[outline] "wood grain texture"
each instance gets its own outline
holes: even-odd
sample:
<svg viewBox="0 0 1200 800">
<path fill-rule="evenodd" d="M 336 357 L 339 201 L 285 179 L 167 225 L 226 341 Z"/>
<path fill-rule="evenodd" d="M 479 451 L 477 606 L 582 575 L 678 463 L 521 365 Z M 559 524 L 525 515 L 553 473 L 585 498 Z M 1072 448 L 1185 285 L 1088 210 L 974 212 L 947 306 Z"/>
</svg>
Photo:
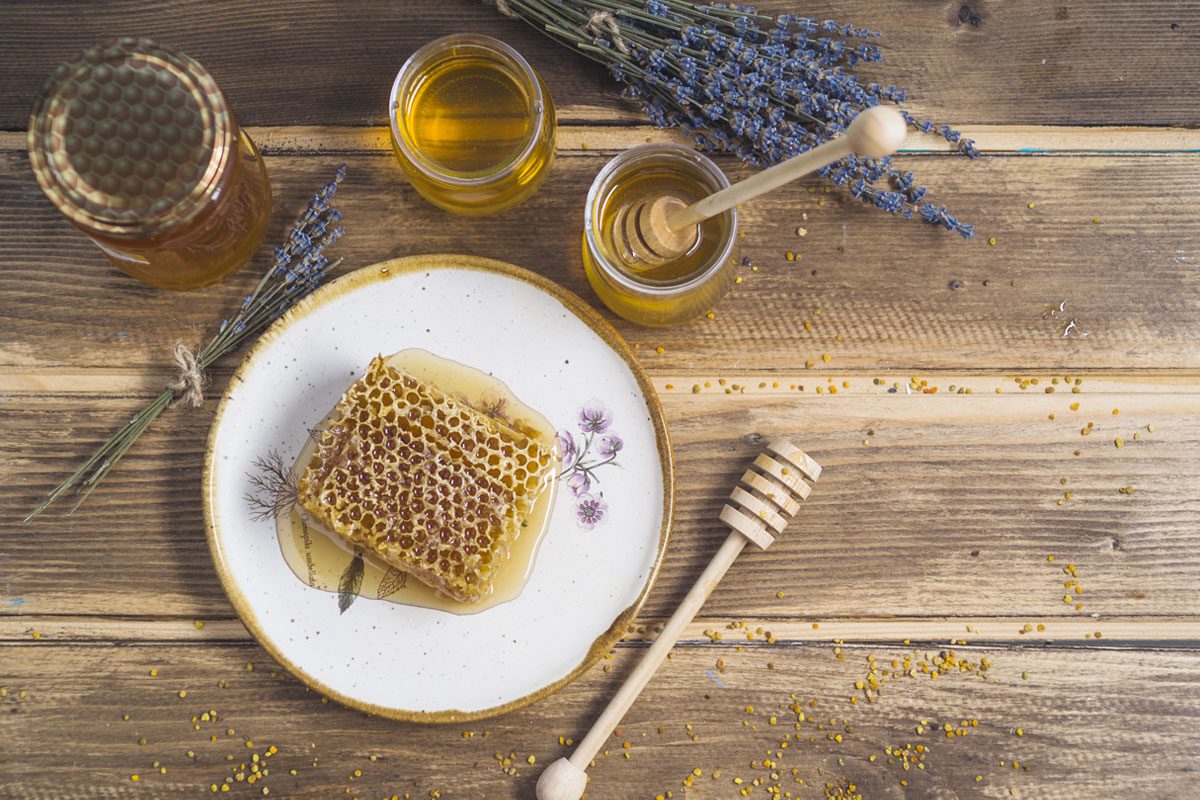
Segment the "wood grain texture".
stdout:
<svg viewBox="0 0 1200 800">
<path fill-rule="evenodd" d="M 440 35 L 471 30 L 501 37 L 521 51 L 546 79 L 563 119 L 612 121 L 619 116 L 634 120 L 638 112 L 621 102 L 605 72 L 523 24 L 506 19 L 476 0 L 416 4 L 395 0 L 332 4 L 316 0 L 143 3 L 131 0 L 96 3 L 80 0 L 46 5 L 9 0 L 3 4 L 7 52 L 4 92 L 0 93 L 0 128 L 23 128 L 36 93 L 54 65 L 106 35 L 148 35 L 179 47 L 207 65 L 244 124 L 378 124 L 385 119 L 386 95 L 400 63 L 419 46 Z M 1195 0 L 1073 3 L 905 0 L 883 4 L 828 0 L 799 6 L 794 0 L 769 0 L 758 5 L 764 13 L 798 12 L 884 30 L 887 64 L 863 72 L 882 82 L 910 88 L 913 108 L 952 122 L 1196 124 L 1200 119 L 1200 100 L 1185 88 L 1200 83 Z"/>
<path fill-rule="evenodd" d="M 869 798 L 935 797 L 949 799 L 991 797 L 1060 798 L 1134 796 L 1189 797 L 1194 786 L 1194 728 L 1200 720 L 1200 702 L 1195 691 L 1200 654 L 1194 651 L 956 648 L 958 657 L 992 662 L 986 681 L 970 673 L 889 681 L 879 702 L 850 704 L 871 654 L 885 664 L 912 652 L 904 646 L 842 647 L 843 661 L 826 646 L 735 647 L 710 645 L 676 649 L 590 771 L 592 800 L 651 798 L 670 789 L 676 798 L 730 798 L 757 779 L 766 782 L 750 796 L 765 796 L 773 770 L 760 765 L 765 756 L 777 762 L 778 786 L 801 797 L 823 797 L 825 784 L 855 784 Z M 578 737 L 642 649 L 619 646 L 607 672 L 597 668 L 552 698 L 496 720 L 464 726 L 420 727 L 365 716 L 321 700 L 265 661 L 257 648 L 242 644 L 183 646 L 32 644 L 7 648 L 0 669 L 0 780 L 8 799 L 91 797 L 120 798 L 209 796 L 209 786 L 232 776 L 237 765 L 273 746 L 268 779 L 252 788 L 233 782 L 232 797 L 259 796 L 265 782 L 274 797 L 307 798 L 404 796 L 425 800 L 437 789 L 447 798 L 529 798 L 541 767 L 566 752 L 557 737 Z M 925 747 L 925 768 L 905 771 L 886 749 Z M 191 717 L 215 709 L 219 719 L 194 729 Z M 494 754 L 511 757 L 515 776 L 503 774 Z M 947 739 L 940 726 L 962 727 L 968 735 Z M 686 792 L 682 784 L 695 768 L 703 773 Z M 798 702 L 806 717 L 802 724 L 788 707 Z"/>
<path fill-rule="evenodd" d="M 54 64 L 106 34 L 153 35 L 194 55 L 211 70 L 267 156 L 278 208 L 268 238 L 277 239 L 307 195 L 345 159 L 346 269 L 396 256 L 442 251 L 488 256 L 527 266 L 594 301 L 581 272 L 578 241 L 584 196 L 594 174 L 619 149 L 676 135 L 650 128 L 599 68 L 480 2 L 179 0 L 167 3 L 0 0 L 0 445 L 0 797 L 22 800 L 208 796 L 245 759 L 270 747 L 270 797 L 530 798 L 539 769 L 566 751 L 557 737 L 580 737 L 725 535 L 716 515 L 748 460 L 776 435 L 791 438 L 826 467 L 812 498 L 770 552 L 742 555 L 591 771 L 591 799 L 764 796 L 775 782 L 763 756 L 779 761 L 779 789 L 807 799 L 853 783 L 868 798 L 1194 797 L 1200 650 L 1200 221 L 1193 208 L 1200 189 L 1200 6 L 1193 0 L 887 2 L 767 0 L 765 12 L 800 11 L 884 29 L 887 64 L 863 73 L 911 89 L 911 108 L 964 127 L 987 154 L 972 164 L 919 137 L 899 159 L 983 236 L 971 243 L 858 206 L 815 181 L 745 207 L 743 252 L 755 265 L 710 319 L 663 331 L 634 328 L 603 312 L 635 347 L 667 409 L 680 477 L 673 543 L 645 611 L 610 659 L 549 700 L 469 730 L 401 725 L 325 703 L 267 661 L 221 594 L 205 545 L 197 483 L 214 403 L 156 426 L 81 512 L 21 527 L 18 518 L 165 381 L 170 346 L 199 338 L 244 295 L 264 263 L 209 291 L 184 295 L 156 292 L 124 277 L 50 208 L 29 173 L 22 130 L 35 94 Z M 396 68 L 424 41 L 457 30 L 489 33 L 516 45 L 545 77 L 560 110 L 559 160 L 544 189 L 513 213 L 461 225 L 416 197 L 389 156 L 383 105 Z M 957 656 L 993 664 L 986 681 L 964 674 L 896 679 L 873 704 L 855 686 L 869 667 L 966 639 Z M 927 747 L 925 769 L 905 772 L 886 748 Z M 213 371 L 212 396 L 224 389 L 237 358 Z M 1083 595 L 1064 585 L 1066 563 L 1076 565 Z M 261 796 L 261 787 L 233 783 L 232 797 Z M 978 719 L 950 740 L 938 727 Z M 1060 335 L 1074 317 L 1087 338 Z M 795 729 L 791 693 L 807 718 Z M 219 721 L 190 720 L 215 708 Z"/>
<path fill-rule="evenodd" d="M 1177 386 L 1177 392 L 1142 392 L 1111 377 L 1104 392 L 1046 394 L 1047 376 L 1030 392 L 997 377 L 969 394 L 955 394 L 939 379 L 939 394 L 888 394 L 869 379 L 853 378 L 837 395 L 759 390 L 724 395 L 719 383 L 697 395 L 685 386 L 663 393 L 679 476 L 675 528 L 662 573 L 645 612 L 649 617 L 667 617 L 726 534 L 716 516 L 737 478 L 767 441 L 780 436 L 801 444 L 826 470 L 799 517 L 768 552 L 745 552 L 705 606 L 705 616 L 812 620 L 899 616 L 1198 615 L 1200 576 L 1200 384 Z M 6 565 L 0 596 L 0 614 L 231 615 L 215 578 L 204 539 L 197 479 L 213 405 L 155 427 L 94 498 L 71 518 L 51 514 L 29 527 L 16 521 L 139 403 L 137 399 L 11 395 L 0 409 L 0 480 L 11 488 L 0 496 L 0 562 Z M 1063 564 L 1076 563 L 1085 590 L 1082 613 L 1063 603 Z"/>
<path fill-rule="evenodd" d="M 838 369 L 972 369 L 1200 368 L 1199 220 L 1188 199 L 1200 193 L 1200 154 L 1167 156 L 987 157 L 974 162 L 943 156 L 914 156 L 907 159 L 959 214 L 980 224 L 981 239 L 969 242 L 921 223 L 891 218 L 809 183 L 750 202 L 743 211 L 743 251 L 759 269 L 741 271 L 743 280 L 715 311 L 716 316 L 661 331 L 632 326 L 604 312 L 630 342 L 646 347 L 645 363 L 654 370 L 762 370 L 803 372 L 808 362 Z M 130 370 L 159 368 L 175 340 L 197 340 L 238 302 L 256 279 L 263 261 L 220 286 L 199 293 L 171 294 L 140 285 L 112 268 L 97 249 L 58 215 L 38 190 L 22 153 L 0 152 L 0 249 L 0 367 L 50 368 L 108 366 L 115 360 Z M 561 157 L 540 193 L 510 213 L 459 226 L 415 195 L 388 155 L 348 155 L 351 175 L 340 194 L 348 236 L 338 247 L 348 269 L 411 253 L 456 252 L 497 258 L 532 268 L 597 304 L 581 270 L 578 235 L 587 188 L 607 156 L 579 152 Z M 268 237 L 280 238 L 290 216 L 343 157 L 338 155 L 269 157 L 277 210 Z M 1069 316 L 1091 335 L 1085 339 L 1060 335 Z M 1065 316 L 1042 318 L 1048 307 L 1067 300 Z"/>
<path fill-rule="evenodd" d="M 961 125 L 963 135 L 974 140 L 980 152 L 1030 155 L 1200 152 L 1200 130 L 1174 127 L 1125 126 Z M 389 128 L 376 126 L 312 126 L 249 126 L 245 130 L 261 151 L 270 154 L 392 152 Z M 614 154 L 634 143 L 655 142 L 676 142 L 687 144 L 686 139 L 675 129 L 660 129 L 647 125 L 604 125 L 582 123 L 558 125 L 556 137 L 558 151 L 588 151 Z M 912 132 L 899 153 L 955 153 L 953 145 L 939 136 Z M 0 151 L 26 152 L 27 136 L 25 131 L 0 131 Z"/>
<path fill-rule="evenodd" d="M 971 645 L 1004 646 L 1059 645 L 1195 648 L 1200 641 L 1200 620 L 1195 616 L 1145 615 L 1096 617 L 1071 612 L 1071 616 L 1041 616 L 1026 630 L 1027 618 L 994 616 L 826 618 L 814 625 L 798 614 L 787 617 L 742 617 L 734 621 L 727 617 L 699 616 L 682 631 L 681 646 L 712 643 L 711 632 L 721 632 L 721 641 L 734 647 L 751 642 L 762 645 L 769 631 L 773 644 L 893 644 L 907 640 L 922 646 L 942 646 L 951 641 L 968 641 Z M 0 644 L 124 643 L 208 646 L 215 644 L 254 643 L 253 637 L 236 616 L 172 617 L 160 613 L 150 616 L 63 615 L 12 614 L 0 615 Z M 666 619 L 642 615 L 626 630 L 626 642 L 652 642 L 662 629 Z M 747 639 L 746 632 L 760 629 L 764 632 Z M 1095 638 L 1097 627 L 1102 627 L 1100 640 Z"/>
</svg>

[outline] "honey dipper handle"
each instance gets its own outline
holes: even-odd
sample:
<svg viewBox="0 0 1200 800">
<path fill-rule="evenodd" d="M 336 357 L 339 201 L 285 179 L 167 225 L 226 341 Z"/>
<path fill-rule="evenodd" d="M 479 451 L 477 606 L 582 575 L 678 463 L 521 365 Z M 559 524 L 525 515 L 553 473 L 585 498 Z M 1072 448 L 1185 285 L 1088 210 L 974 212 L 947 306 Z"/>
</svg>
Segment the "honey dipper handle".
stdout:
<svg viewBox="0 0 1200 800">
<path fill-rule="evenodd" d="M 739 204 L 794 180 L 854 153 L 864 157 L 879 158 L 891 154 L 903 144 L 907 131 L 907 123 L 896 109 L 885 106 L 876 106 L 862 111 L 853 119 L 843 135 L 765 170 L 668 215 L 666 223 L 670 232 L 681 230 L 725 211 Z"/>
<path fill-rule="evenodd" d="M 740 533 L 732 530 L 710 562 L 636 667 L 568 759 L 579 769 L 585 770 L 659 667 L 686 627 L 696 616 L 713 590 L 749 540 Z"/>
</svg>

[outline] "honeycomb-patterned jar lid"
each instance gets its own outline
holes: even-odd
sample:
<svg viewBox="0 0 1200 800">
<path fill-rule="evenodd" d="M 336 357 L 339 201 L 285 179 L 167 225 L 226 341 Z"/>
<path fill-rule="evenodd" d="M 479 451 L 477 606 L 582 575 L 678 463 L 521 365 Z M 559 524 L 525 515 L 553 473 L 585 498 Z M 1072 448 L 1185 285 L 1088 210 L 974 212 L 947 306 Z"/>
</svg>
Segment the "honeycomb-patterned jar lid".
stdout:
<svg viewBox="0 0 1200 800">
<path fill-rule="evenodd" d="M 40 187 L 69 219 L 87 230 L 118 235 L 149 236 L 189 220 L 205 206 L 219 185 L 234 144 L 234 120 L 213 78 L 200 64 L 185 55 L 144 38 L 108 39 L 82 53 L 78 60 L 56 66 L 32 112 L 28 134 L 30 157 Z"/>
</svg>

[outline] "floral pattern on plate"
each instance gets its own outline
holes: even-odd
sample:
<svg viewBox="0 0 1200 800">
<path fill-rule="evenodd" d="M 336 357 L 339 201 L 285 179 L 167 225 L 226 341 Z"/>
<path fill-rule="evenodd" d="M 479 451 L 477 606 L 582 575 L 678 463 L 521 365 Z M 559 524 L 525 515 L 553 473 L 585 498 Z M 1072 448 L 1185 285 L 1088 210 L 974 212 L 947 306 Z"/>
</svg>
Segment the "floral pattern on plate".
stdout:
<svg viewBox="0 0 1200 800">
<path fill-rule="evenodd" d="M 609 509 L 601 491 L 592 491 L 601 481 L 595 473 L 599 468 L 611 465 L 621 467 L 615 458 L 624 448 L 624 441 L 611 427 L 614 418 L 611 411 L 600 399 L 592 398 L 580 408 L 577 415 L 578 434 L 569 428 L 558 429 L 556 436 L 563 466 L 558 478 L 565 481 L 574 499 L 577 526 L 589 532 L 605 520 Z"/>
</svg>

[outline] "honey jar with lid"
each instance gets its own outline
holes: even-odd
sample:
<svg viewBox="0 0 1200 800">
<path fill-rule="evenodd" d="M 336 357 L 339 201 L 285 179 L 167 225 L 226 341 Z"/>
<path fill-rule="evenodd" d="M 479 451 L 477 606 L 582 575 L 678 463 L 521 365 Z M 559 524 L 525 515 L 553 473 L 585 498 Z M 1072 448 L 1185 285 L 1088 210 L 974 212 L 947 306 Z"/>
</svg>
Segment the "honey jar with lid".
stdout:
<svg viewBox="0 0 1200 800">
<path fill-rule="evenodd" d="M 115 266 L 150 285 L 170 289 L 194 289 L 213 284 L 247 264 L 260 245 L 270 217 L 271 191 L 265 167 L 254 144 L 239 127 L 229 105 L 210 74 L 189 56 L 145 38 L 108 39 L 54 70 L 33 109 L 28 132 L 29 155 L 39 185 L 63 215 L 98 245 Z"/>
</svg>

